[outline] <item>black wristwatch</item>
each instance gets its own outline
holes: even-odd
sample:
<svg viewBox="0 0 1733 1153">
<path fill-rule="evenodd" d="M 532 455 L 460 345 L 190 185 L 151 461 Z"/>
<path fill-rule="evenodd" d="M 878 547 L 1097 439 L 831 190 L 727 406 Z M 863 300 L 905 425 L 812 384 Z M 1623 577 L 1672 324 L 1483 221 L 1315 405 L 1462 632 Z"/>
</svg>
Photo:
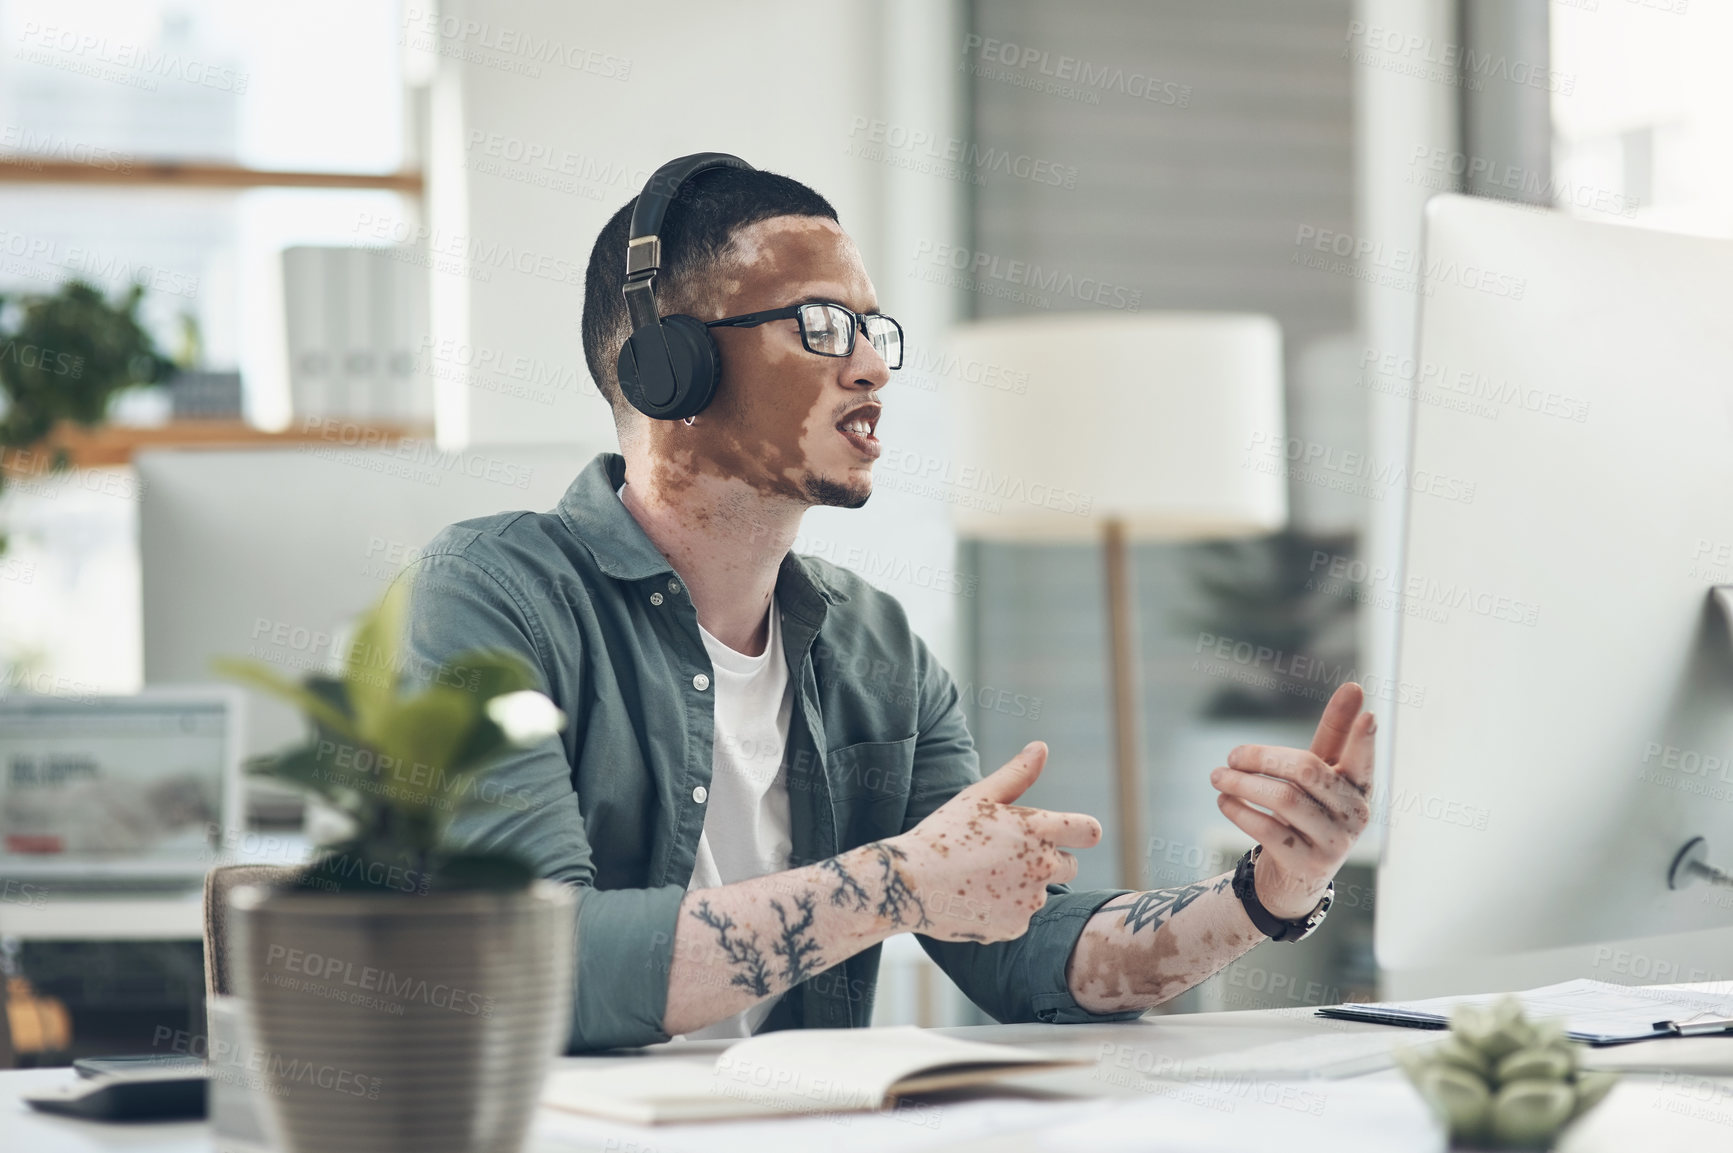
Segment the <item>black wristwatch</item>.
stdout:
<svg viewBox="0 0 1733 1153">
<path fill-rule="evenodd" d="M 1237 864 L 1232 883 L 1233 892 L 1241 901 L 1255 927 L 1274 941 L 1291 942 L 1302 940 L 1313 933 L 1325 918 L 1333 902 L 1334 886 L 1332 881 L 1317 905 L 1306 917 L 1295 920 L 1280 919 L 1266 909 L 1257 896 L 1254 881 L 1256 864 L 1263 848 L 1259 844 L 1244 854 Z"/>
</svg>

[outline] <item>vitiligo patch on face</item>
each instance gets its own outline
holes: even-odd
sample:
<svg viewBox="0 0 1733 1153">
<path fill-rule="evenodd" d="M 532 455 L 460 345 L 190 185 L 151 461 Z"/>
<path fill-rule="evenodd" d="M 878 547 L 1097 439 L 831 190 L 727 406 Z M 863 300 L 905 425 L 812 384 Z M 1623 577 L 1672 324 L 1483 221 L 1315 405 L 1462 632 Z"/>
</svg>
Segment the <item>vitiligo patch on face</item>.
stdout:
<svg viewBox="0 0 1733 1153">
<path fill-rule="evenodd" d="M 861 401 L 861 389 L 843 377 L 853 362 L 809 353 L 802 345 L 793 320 L 744 329 L 712 329 L 721 352 L 722 372 L 716 398 L 692 426 L 670 421 L 652 428 L 657 485 L 672 496 L 686 492 L 699 475 L 740 482 L 760 494 L 805 504 L 820 503 L 814 493 L 834 496 L 838 489 L 854 499 L 823 503 L 857 503 L 870 493 L 870 474 L 861 470 L 859 455 L 835 429 L 844 411 Z M 856 246 L 836 223 L 825 218 L 789 216 L 759 222 L 738 233 L 716 296 L 706 303 L 712 319 L 781 307 L 816 294 L 861 307 L 872 307 L 877 300 Z"/>
</svg>

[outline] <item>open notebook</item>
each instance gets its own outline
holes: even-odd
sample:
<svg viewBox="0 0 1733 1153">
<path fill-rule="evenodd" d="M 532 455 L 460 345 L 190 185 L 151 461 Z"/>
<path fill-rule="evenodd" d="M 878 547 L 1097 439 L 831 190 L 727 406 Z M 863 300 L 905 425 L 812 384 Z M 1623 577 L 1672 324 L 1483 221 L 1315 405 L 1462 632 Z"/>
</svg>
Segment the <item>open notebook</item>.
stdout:
<svg viewBox="0 0 1733 1153">
<path fill-rule="evenodd" d="M 1025 1049 L 962 1040 L 917 1027 L 785 1030 L 746 1039 L 732 1046 L 714 1061 L 647 1057 L 599 1069 L 564 1069 L 550 1076 L 541 1103 L 558 1108 L 637 1124 L 874 1110 L 890 1106 L 901 1096 L 985 1084 L 1010 1075 L 1093 1063 L 1091 1058 L 1064 1058 Z"/>
</svg>

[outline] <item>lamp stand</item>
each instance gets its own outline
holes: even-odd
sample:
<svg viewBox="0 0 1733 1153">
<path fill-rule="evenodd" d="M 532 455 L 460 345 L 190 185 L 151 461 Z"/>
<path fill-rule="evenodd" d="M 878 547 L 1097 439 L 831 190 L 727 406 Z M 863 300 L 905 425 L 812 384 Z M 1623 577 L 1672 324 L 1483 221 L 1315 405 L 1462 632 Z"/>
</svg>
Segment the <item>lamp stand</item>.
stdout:
<svg viewBox="0 0 1733 1153">
<path fill-rule="evenodd" d="M 1104 541 L 1110 669 L 1115 752 L 1115 783 L 1119 836 L 1119 880 L 1122 887 L 1144 889 L 1144 860 L 1142 823 L 1142 755 L 1133 582 L 1124 520 L 1113 516 L 1104 522 Z"/>
</svg>

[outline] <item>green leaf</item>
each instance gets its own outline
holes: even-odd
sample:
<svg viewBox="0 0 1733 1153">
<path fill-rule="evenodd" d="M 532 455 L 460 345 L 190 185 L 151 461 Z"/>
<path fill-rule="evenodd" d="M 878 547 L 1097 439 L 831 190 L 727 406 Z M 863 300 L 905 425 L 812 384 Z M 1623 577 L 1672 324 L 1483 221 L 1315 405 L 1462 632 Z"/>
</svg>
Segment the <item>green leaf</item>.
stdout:
<svg viewBox="0 0 1733 1153">
<path fill-rule="evenodd" d="M 483 768 L 509 745 L 504 733 L 485 713 L 485 704 L 499 695 L 538 688 L 535 674 L 521 656 L 507 650 L 470 650 L 453 657 L 441 666 L 435 679 L 435 685 L 459 687 L 473 696 L 477 706 L 476 722 L 463 746 L 456 751 L 451 762 L 452 768 L 468 774 Z"/>
<path fill-rule="evenodd" d="M 433 888 L 440 891 L 472 889 L 499 890 L 516 890 L 526 888 L 535 880 L 536 873 L 529 865 L 517 857 L 504 854 L 457 853 L 448 855 L 439 860 L 432 872 Z"/>
<path fill-rule="evenodd" d="M 1438 1063 L 1424 1070 L 1417 1078 L 1417 1086 L 1421 1094 L 1446 1125 L 1452 1137 L 1460 1141 L 1470 1142 L 1476 1140 L 1486 1131 L 1491 1105 L 1491 1094 L 1483 1081 L 1468 1070 L 1448 1063 Z"/>
<path fill-rule="evenodd" d="M 383 845 L 364 840 L 355 840 L 329 847 L 296 878 L 296 886 L 307 890 L 340 893 L 391 893 L 414 895 L 428 891 L 430 875 L 423 866 L 419 855 L 402 846 L 393 844 Z"/>
<path fill-rule="evenodd" d="M 374 774 L 365 767 L 369 762 L 357 755 L 371 756 L 370 752 L 347 743 L 316 740 L 313 744 L 284 751 L 249 765 L 249 772 L 270 778 L 319 796 L 363 828 L 375 822 L 378 810 L 386 803 L 384 790 Z"/>
<path fill-rule="evenodd" d="M 491 649 L 463 651 L 441 665 L 435 680 L 436 685 L 460 688 L 475 695 L 480 704 L 507 693 L 539 688 L 534 672 L 520 655 L 508 650 Z"/>
<path fill-rule="evenodd" d="M 247 767 L 251 774 L 265 777 L 328 797 L 333 793 L 334 782 L 318 755 L 315 744 L 291 749 L 250 762 Z"/>
<path fill-rule="evenodd" d="M 1571 1118 L 1577 1097 L 1571 1086 L 1558 1080 L 1515 1080 L 1500 1089 L 1492 1104 L 1489 1118 L 1491 1134 L 1502 1145 L 1513 1148 L 1547 1149 L 1552 1145 L 1559 1132 Z"/>
<path fill-rule="evenodd" d="M 1575 1055 L 1566 1049 L 1548 1046 L 1519 1049 L 1497 1062 L 1496 1077 L 1500 1084 L 1525 1080 L 1553 1080 L 1562 1081 L 1571 1078 L 1575 1071 Z"/>
<path fill-rule="evenodd" d="M 1460 1066 L 1475 1074 L 1485 1080 L 1490 1080 L 1492 1072 L 1491 1062 L 1480 1051 L 1457 1036 L 1447 1036 L 1436 1048 L 1435 1053 L 1438 1060 Z"/>
<path fill-rule="evenodd" d="M 220 674 L 277 696 L 298 707 L 315 720 L 336 732 L 351 739 L 358 739 L 351 718 L 312 688 L 286 679 L 261 662 L 237 658 L 217 657 L 212 660 L 212 667 Z"/>
<path fill-rule="evenodd" d="M 483 770 L 495 760 L 498 754 L 509 749 L 511 744 L 499 726 L 485 714 L 481 712 L 462 746 L 455 751 L 452 762 L 453 771 L 465 777 Z"/>
<path fill-rule="evenodd" d="M 394 784 L 406 803 L 417 809 L 431 809 L 445 794 L 457 775 L 452 771 L 456 755 L 480 717 L 480 706 L 474 697 L 458 690 L 433 687 L 406 701 L 392 703 L 379 723 L 377 748 L 400 762 Z"/>
<path fill-rule="evenodd" d="M 378 603 L 363 616 L 345 660 L 344 681 L 348 686 L 360 733 L 369 741 L 377 737 L 391 709 L 397 690 L 398 651 L 407 613 L 408 583 L 394 581 Z"/>
</svg>

